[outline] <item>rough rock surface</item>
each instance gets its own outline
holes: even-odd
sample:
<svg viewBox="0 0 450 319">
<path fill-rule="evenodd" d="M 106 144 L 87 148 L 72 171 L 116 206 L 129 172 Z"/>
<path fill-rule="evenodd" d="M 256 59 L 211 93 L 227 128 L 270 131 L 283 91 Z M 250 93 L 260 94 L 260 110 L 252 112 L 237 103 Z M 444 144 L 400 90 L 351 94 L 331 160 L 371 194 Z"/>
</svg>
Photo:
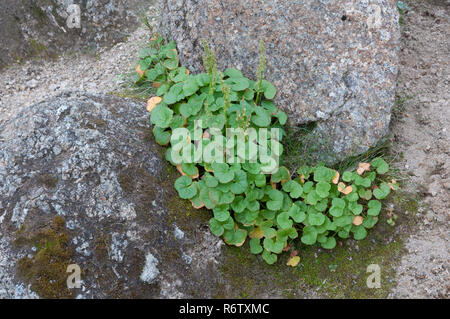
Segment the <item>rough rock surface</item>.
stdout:
<svg viewBox="0 0 450 319">
<path fill-rule="evenodd" d="M 126 38 L 128 32 L 138 26 L 138 12 L 140 7 L 147 7 L 155 1 L 151 0 L 134 0 L 128 1 L 120 0 L 84 1 L 62 0 L 26 0 L 22 1 L 12 0 L 2 0 L 0 4 L 0 68 L 31 55 L 53 55 L 62 49 L 78 47 L 84 47 L 94 50 L 100 45 L 117 43 Z M 75 26 L 71 28 L 67 22 L 69 17 L 78 11 L 69 5 L 78 4 L 81 19 L 80 28 Z"/>
<path fill-rule="evenodd" d="M 340 160 L 351 154 L 365 151 L 387 133 L 394 99 L 397 70 L 397 49 L 399 41 L 398 11 L 394 0 L 361 1 L 322 1 L 262 0 L 248 1 L 228 0 L 224 1 L 212 0 L 160 0 L 160 31 L 167 37 L 176 41 L 181 55 L 181 63 L 194 71 L 201 71 L 202 39 L 206 40 L 215 51 L 219 69 L 237 67 L 250 77 L 255 78 L 259 57 L 259 40 L 264 41 L 267 55 L 267 67 L 266 78 L 274 83 L 279 91 L 276 99 L 279 105 L 290 113 L 292 124 L 318 123 L 317 131 L 325 140 L 323 150 L 334 151 Z"/>
<path fill-rule="evenodd" d="M 160 149 L 149 138 L 149 121 L 144 104 L 107 95 L 92 95 L 67 92 L 59 96 L 26 109 L 0 127 L 0 239 L 0 298 L 47 297 L 111 298 L 118 297 L 171 297 L 192 296 L 198 293 L 209 297 L 216 285 L 212 284 L 197 291 L 193 289 L 210 277 L 221 278 L 210 274 L 220 251 L 221 241 L 210 234 L 200 211 L 183 221 L 190 209 L 190 204 L 178 199 L 173 188 L 173 180 L 159 153 Z M 57 230 L 69 240 L 62 245 L 67 253 L 59 254 L 55 249 L 54 256 L 64 267 L 55 264 L 45 265 L 43 272 L 55 269 L 65 269 L 66 264 L 78 264 L 81 269 L 82 288 L 68 291 L 64 282 L 52 283 L 43 276 L 36 282 L 36 277 L 30 279 L 20 266 L 34 263 L 30 276 L 37 273 L 39 259 L 59 244 L 51 230 L 56 216 L 65 220 L 65 229 Z M 61 255 L 68 260 L 61 260 Z"/>
</svg>

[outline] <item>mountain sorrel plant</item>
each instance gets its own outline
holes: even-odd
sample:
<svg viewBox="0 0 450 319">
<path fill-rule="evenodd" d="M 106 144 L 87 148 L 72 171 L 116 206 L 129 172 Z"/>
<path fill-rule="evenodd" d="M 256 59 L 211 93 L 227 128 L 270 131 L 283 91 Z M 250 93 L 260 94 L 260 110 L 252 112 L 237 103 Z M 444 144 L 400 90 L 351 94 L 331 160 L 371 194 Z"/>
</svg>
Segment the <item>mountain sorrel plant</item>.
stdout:
<svg viewBox="0 0 450 319">
<path fill-rule="evenodd" d="M 264 49 L 261 44 L 261 58 L 256 81 L 247 78 L 237 69 L 227 69 L 223 73 L 218 71 L 214 59 L 214 53 L 204 43 L 205 51 L 204 62 L 207 73 L 190 74 L 189 70 L 179 64 L 179 58 L 174 41 L 166 43 L 158 36 L 149 46 L 141 50 L 139 64 L 136 70 L 135 86 L 151 85 L 156 92 L 148 101 L 147 108 L 151 113 L 151 121 L 156 142 L 167 147 L 166 159 L 176 166 L 181 175 L 175 182 L 175 188 L 181 198 L 190 200 L 194 208 L 198 209 L 203 207 L 212 210 L 213 216 L 209 221 L 211 232 L 217 236 L 221 236 L 228 245 L 242 246 L 248 238 L 252 254 L 260 254 L 268 264 L 276 263 L 278 254 L 288 250 L 294 240 L 299 238 L 304 245 L 319 245 L 327 250 L 336 247 L 336 239 L 352 237 L 357 240 L 365 238 L 368 230 L 376 225 L 382 206 L 381 200 L 398 187 L 395 181 L 386 182 L 378 177 L 388 172 L 390 166 L 381 158 L 376 158 L 367 163 L 360 163 L 356 171 L 344 171 L 341 177 L 340 172 L 324 166 L 302 166 L 293 174 L 285 167 L 281 166 L 271 170 L 267 169 L 273 156 L 282 158 L 283 148 L 281 142 L 287 117 L 286 113 L 277 108 L 272 100 L 276 94 L 276 88 L 263 78 L 265 69 Z M 256 132 L 257 138 L 274 129 L 280 130 L 269 140 L 260 144 L 258 149 L 267 153 L 268 157 L 246 157 L 253 143 L 249 131 Z M 190 152 L 201 145 L 203 149 L 209 149 L 215 156 L 230 152 L 237 155 L 226 161 L 206 161 Z M 228 129 L 241 129 L 244 143 L 232 143 L 223 138 Z M 296 267 L 300 258 L 292 253 L 287 265 Z M 177 162 L 173 156 L 190 155 L 192 160 Z M 196 147 L 185 149 L 178 146 L 190 144 L 194 139 L 197 143 Z M 189 133 L 183 136 L 176 134 L 179 128 Z M 202 129 L 201 138 L 195 137 L 197 128 Z"/>
</svg>

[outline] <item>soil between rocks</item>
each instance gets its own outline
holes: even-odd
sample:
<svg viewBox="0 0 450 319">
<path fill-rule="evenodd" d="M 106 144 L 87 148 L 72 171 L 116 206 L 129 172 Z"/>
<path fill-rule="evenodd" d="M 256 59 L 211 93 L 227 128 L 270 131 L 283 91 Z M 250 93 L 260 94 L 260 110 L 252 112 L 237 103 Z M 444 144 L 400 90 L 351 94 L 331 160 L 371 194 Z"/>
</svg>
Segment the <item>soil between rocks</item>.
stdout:
<svg viewBox="0 0 450 319">
<path fill-rule="evenodd" d="M 449 222 L 450 204 L 450 136 L 450 3 L 446 1 L 415 1 L 407 1 L 410 10 L 402 17 L 402 45 L 400 53 L 400 70 L 397 89 L 397 104 L 391 129 L 394 135 L 393 150 L 403 155 L 398 164 L 410 177 L 408 184 L 409 190 L 421 193 L 424 197 L 425 209 L 421 210 L 418 215 L 420 222 L 416 233 L 412 234 L 404 245 L 408 252 L 404 255 L 396 272 L 397 287 L 391 291 L 391 297 L 406 298 L 449 298 L 450 268 Z"/>
</svg>

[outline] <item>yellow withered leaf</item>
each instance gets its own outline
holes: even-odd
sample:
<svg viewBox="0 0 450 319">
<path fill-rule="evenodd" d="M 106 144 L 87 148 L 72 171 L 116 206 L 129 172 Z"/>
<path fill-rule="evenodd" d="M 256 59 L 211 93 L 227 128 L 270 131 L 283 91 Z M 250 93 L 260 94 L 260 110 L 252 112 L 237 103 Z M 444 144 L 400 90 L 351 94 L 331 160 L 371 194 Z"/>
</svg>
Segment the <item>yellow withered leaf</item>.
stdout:
<svg viewBox="0 0 450 319">
<path fill-rule="evenodd" d="M 305 177 L 303 174 L 299 176 L 301 184 L 303 185 L 305 182 Z"/>
<path fill-rule="evenodd" d="M 357 226 L 361 225 L 363 222 L 363 217 L 358 215 L 359 216 L 355 216 L 353 220 L 353 224 Z"/>
<path fill-rule="evenodd" d="M 358 164 L 357 173 L 358 175 L 362 175 L 365 171 L 370 171 L 370 165 L 372 164 L 368 163 L 362 162 Z"/>
<path fill-rule="evenodd" d="M 136 68 L 136 71 L 139 75 L 140 76 L 142 77 L 143 76 L 145 72 L 140 68 L 140 66 L 139 64 Z"/>
<path fill-rule="evenodd" d="M 249 233 L 249 237 L 252 238 L 256 238 L 260 239 L 264 236 L 264 232 L 261 227 L 258 227 L 253 230 L 253 231 Z"/>
<path fill-rule="evenodd" d="M 296 267 L 299 263 L 300 261 L 300 257 L 298 256 L 294 256 L 290 258 L 289 258 L 286 264 L 287 265 L 292 267 Z"/>
<path fill-rule="evenodd" d="M 186 70 L 186 74 L 188 74 L 189 76 L 190 72 L 187 68 Z"/>
<path fill-rule="evenodd" d="M 336 173 L 332 180 L 333 185 L 334 184 L 338 184 L 340 176 L 339 172 L 337 170 Z"/>
<path fill-rule="evenodd" d="M 147 105 L 146 107 L 148 112 L 151 112 L 160 102 L 161 104 L 162 98 L 158 96 L 156 96 L 151 98 L 150 98 L 147 103 Z"/>
</svg>

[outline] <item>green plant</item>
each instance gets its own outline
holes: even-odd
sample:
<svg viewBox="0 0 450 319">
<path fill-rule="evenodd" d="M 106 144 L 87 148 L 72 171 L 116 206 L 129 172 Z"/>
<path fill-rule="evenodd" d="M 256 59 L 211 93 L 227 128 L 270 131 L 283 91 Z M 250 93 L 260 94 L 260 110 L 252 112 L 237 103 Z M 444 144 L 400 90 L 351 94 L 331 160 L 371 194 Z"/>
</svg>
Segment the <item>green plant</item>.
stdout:
<svg viewBox="0 0 450 319">
<path fill-rule="evenodd" d="M 151 121 L 156 142 L 167 147 L 166 159 L 175 166 L 182 175 L 175 182 L 175 188 L 181 198 L 190 200 L 194 208 L 205 207 L 213 211 L 213 217 L 209 221 L 211 232 L 217 236 L 222 236 L 228 245 L 242 246 L 248 238 L 252 254 L 260 254 L 267 263 L 272 264 L 277 261 L 277 255 L 290 249 L 292 241 L 299 238 L 304 245 L 319 245 L 326 249 L 335 248 L 338 238 L 347 238 L 351 236 L 358 240 L 365 238 L 368 230 L 376 225 L 382 206 L 381 201 L 398 185 L 393 181 L 389 182 L 382 179 L 389 169 L 389 165 L 380 157 L 373 158 L 369 163 L 360 162 L 357 169 L 343 171 L 342 175 L 336 170 L 322 166 L 300 166 L 293 175 L 284 165 L 272 171 L 266 158 L 258 158 L 254 161 L 247 160 L 243 154 L 248 154 L 252 140 L 246 129 L 255 129 L 259 138 L 262 133 L 258 129 L 279 129 L 278 133 L 269 140 L 263 149 L 267 154 L 281 157 L 283 153 L 282 137 L 286 134 L 283 129 L 288 116 L 276 107 L 272 100 L 276 94 L 276 88 L 263 78 L 265 67 L 264 49 L 261 43 L 261 57 L 257 81 L 247 79 L 239 70 L 231 68 L 218 73 L 213 53 L 205 43 L 204 65 L 207 72 L 194 75 L 180 65 L 174 42 L 165 43 L 159 36 L 149 47 L 140 52 L 140 62 L 137 70 L 135 86 L 157 86 L 156 96 L 150 99 L 146 108 L 151 112 Z M 224 146 L 227 152 L 232 151 L 234 161 L 222 162 L 197 158 L 191 152 L 201 145 L 215 156 L 224 155 L 218 145 Z M 230 144 L 222 138 L 229 128 L 236 129 L 244 138 L 244 144 Z M 297 266 L 301 258 L 293 254 L 287 263 L 291 266 Z M 184 148 L 193 140 L 199 142 L 192 148 Z M 187 156 L 191 161 L 181 161 L 175 157 Z M 181 128 L 185 134 L 178 134 Z"/>
</svg>

